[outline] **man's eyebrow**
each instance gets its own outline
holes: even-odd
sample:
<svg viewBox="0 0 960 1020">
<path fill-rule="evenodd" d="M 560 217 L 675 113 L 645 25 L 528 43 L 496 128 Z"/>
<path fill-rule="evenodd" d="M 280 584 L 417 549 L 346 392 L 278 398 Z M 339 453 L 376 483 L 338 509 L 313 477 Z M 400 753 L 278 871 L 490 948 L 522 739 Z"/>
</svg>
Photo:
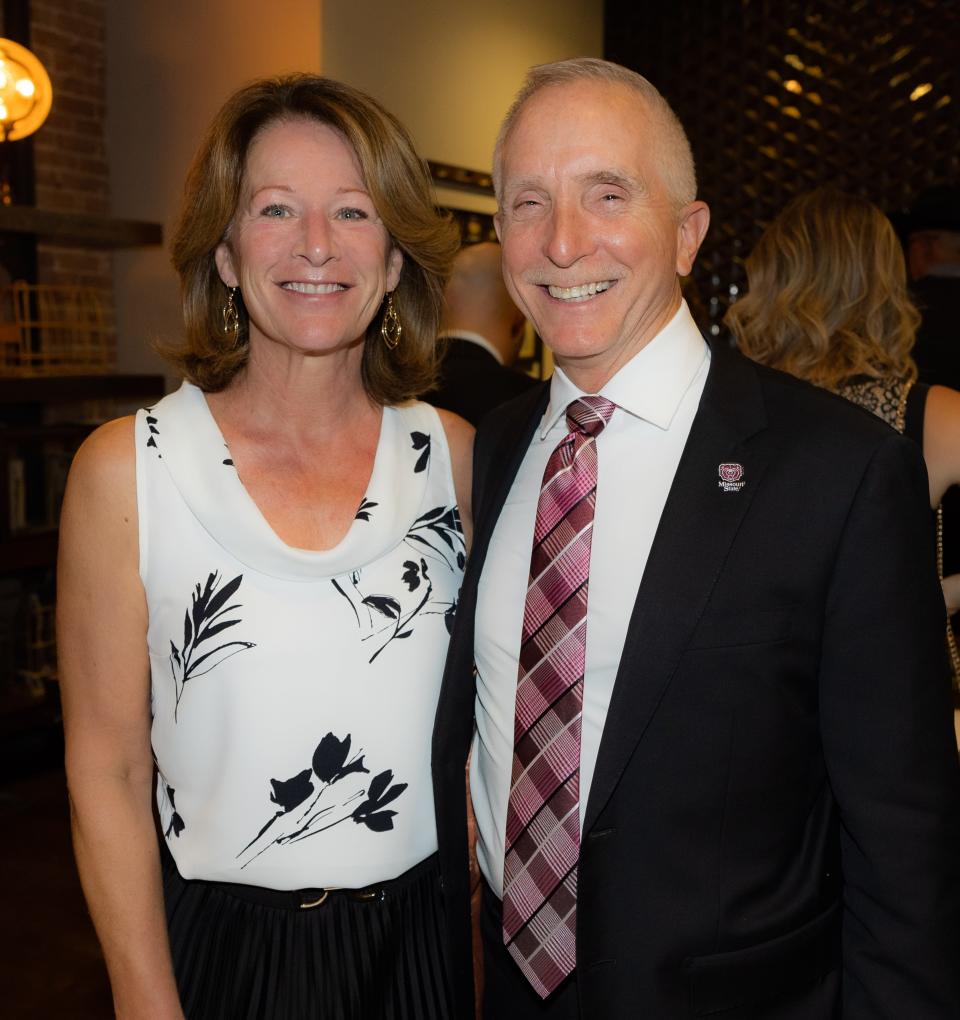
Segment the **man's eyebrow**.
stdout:
<svg viewBox="0 0 960 1020">
<path fill-rule="evenodd" d="M 604 169 L 584 173 L 575 177 L 579 183 L 589 185 L 595 184 L 616 186 L 646 194 L 647 187 L 643 180 L 622 170 L 614 169 Z M 528 189 L 538 190 L 544 186 L 541 177 L 528 176 L 511 180 L 505 181 L 504 192 L 513 194 Z"/>
<path fill-rule="evenodd" d="M 589 184 L 614 185 L 630 189 L 645 191 L 646 188 L 642 180 L 624 172 L 612 169 L 595 171 L 581 175 L 579 179 L 582 183 Z"/>
<path fill-rule="evenodd" d="M 506 180 L 504 183 L 504 191 L 508 190 L 514 192 L 531 188 L 535 189 L 542 186 L 542 182 L 540 178 L 534 177 L 525 177 L 512 180 Z"/>
</svg>

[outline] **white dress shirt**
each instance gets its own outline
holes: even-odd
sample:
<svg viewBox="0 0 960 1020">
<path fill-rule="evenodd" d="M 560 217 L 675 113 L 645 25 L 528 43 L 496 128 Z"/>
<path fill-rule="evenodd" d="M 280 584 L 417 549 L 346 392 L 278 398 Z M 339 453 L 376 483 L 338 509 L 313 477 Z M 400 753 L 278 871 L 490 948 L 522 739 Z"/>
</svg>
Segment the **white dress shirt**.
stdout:
<svg viewBox="0 0 960 1020">
<path fill-rule="evenodd" d="M 580 771 L 580 819 L 582 824 L 602 734 L 630 618 L 653 539 L 704 388 L 710 360 L 709 350 L 683 302 L 667 326 L 629 361 L 600 391 L 618 406 L 610 422 L 597 438 L 598 478 L 589 584 Z M 569 403 L 584 395 L 558 367 L 552 378 L 550 403 L 522 463 L 492 536 L 478 591 L 475 646 L 477 674 L 476 721 L 470 780 L 478 834 L 477 850 L 481 871 L 495 893 L 501 894 L 506 816 L 511 777 L 518 659 L 536 510 L 548 457 L 568 431 L 564 414 Z"/>
</svg>

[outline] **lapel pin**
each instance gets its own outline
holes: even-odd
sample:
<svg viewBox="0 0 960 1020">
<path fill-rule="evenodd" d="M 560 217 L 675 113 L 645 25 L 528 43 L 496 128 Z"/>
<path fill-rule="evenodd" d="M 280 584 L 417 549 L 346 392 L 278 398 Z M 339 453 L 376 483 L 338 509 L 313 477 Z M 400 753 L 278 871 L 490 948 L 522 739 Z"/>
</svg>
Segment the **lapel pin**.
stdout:
<svg viewBox="0 0 960 1020">
<path fill-rule="evenodd" d="M 745 484 L 743 478 L 744 470 L 742 464 L 730 462 L 731 463 L 721 463 L 718 468 L 719 479 L 718 486 L 725 492 L 739 492 Z"/>
</svg>

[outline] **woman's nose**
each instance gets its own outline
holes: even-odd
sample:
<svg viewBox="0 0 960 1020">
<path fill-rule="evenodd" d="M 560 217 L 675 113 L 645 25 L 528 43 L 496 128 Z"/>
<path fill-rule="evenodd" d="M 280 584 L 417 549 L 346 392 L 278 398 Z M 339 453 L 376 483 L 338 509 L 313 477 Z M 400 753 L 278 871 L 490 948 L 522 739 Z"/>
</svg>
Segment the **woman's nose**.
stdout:
<svg viewBox="0 0 960 1020">
<path fill-rule="evenodd" d="M 336 255 L 336 247 L 332 227 L 326 216 L 321 214 L 307 213 L 301 218 L 301 228 L 299 232 L 296 254 L 305 258 L 314 264 L 321 264 Z"/>
</svg>

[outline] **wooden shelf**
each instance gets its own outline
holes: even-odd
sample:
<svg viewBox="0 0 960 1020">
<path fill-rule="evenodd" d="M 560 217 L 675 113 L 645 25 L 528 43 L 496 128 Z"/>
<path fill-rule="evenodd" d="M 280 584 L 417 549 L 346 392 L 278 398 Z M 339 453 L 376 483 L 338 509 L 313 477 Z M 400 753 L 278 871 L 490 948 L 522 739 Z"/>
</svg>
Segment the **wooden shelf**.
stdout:
<svg viewBox="0 0 960 1020">
<path fill-rule="evenodd" d="M 161 397 L 165 390 L 164 376 L 157 374 L 116 374 L 19 377 L 0 377 L 0 423 L 0 448 L 52 440 L 80 439 L 96 426 L 84 423 L 60 423 L 44 425 L 38 420 L 45 406 L 108 399 L 130 400 L 148 404 Z M 55 563 L 58 543 L 58 533 L 55 527 L 19 531 L 0 538 L 0 574 L 49 567 Z M 6 528 L 6 515 L 4 511 L 0 516 L 0 527 Z M 0 488 L 0 497 L 7 499 L 6 488 Z M 5 470 L 1 457 L 0 470 Z"/>
<path fill-rule="evenodd" d="M 162 225 L 156 223 L 44 210 L 28 206 L 0 206 L 0 231 L 31 235 L 45 241 L 86 246 L 116 248 L 163 245 Z"/>
<path fill-rule="evenodd" d="M 12 376 L 0 377 L 0 404 L 62 403 L 113 398 L 126 399 L 161 397 L 165 391 L 165 381 L 163 376 L 158 374 L 118 374 L 114 375 L 78 375 L 21 377 Z"/>
</svg>

